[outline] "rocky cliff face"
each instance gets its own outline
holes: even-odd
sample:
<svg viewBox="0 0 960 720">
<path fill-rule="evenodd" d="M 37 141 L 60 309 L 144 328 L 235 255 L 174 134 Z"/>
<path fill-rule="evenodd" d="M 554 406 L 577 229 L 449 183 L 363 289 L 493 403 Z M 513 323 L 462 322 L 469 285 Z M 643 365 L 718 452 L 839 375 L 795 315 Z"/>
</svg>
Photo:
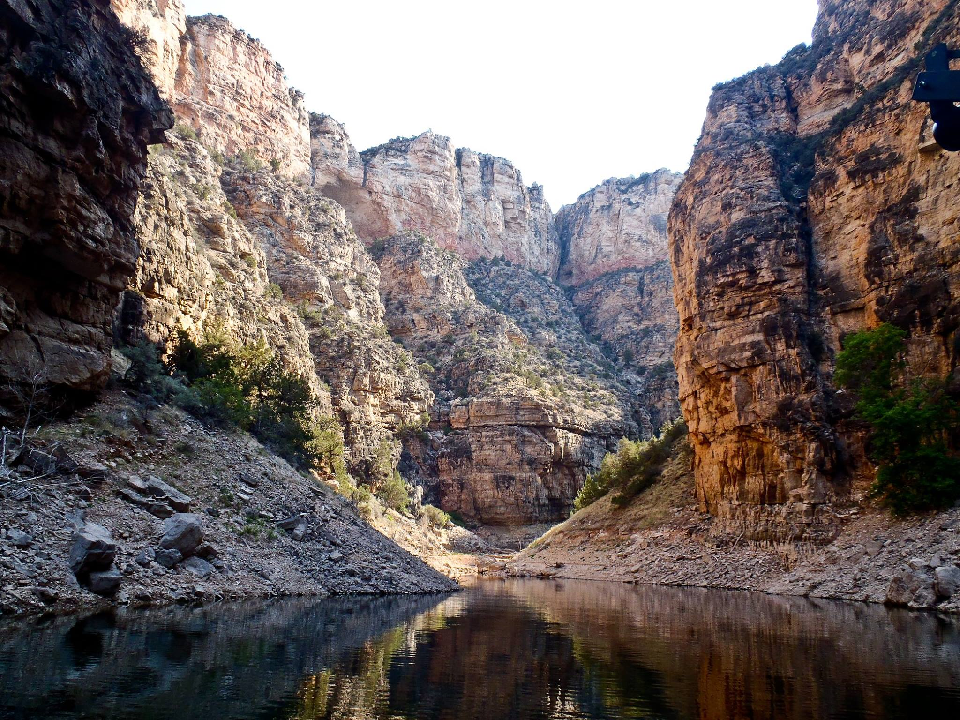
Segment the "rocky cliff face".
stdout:
<svg viewBox="0 0 960 720">
<path fill-rule="evenodd" d="M 137 35 L 138 42 L 136 48 L 143 65 L 150 73 L 162 97 L 169 102 L 174 98 L 174 83 L 181 56 L 181 37 L 186 33 L 186 15 L 182 0 L 110 0 L 110 4 L 119 19 Z"/>
<path fill-rule="evenodd" d="M 314 183 L 321 192 L 343 205 L 359 236 L 367 242 L 409 231 L 419 231 L 434 239 L 441 247 L 455 251 L 469 260 L 500 257 L 553 276 L 559 264 L 559 250 L 551 211 L 539 186 L 524 187 L 520 172 L 504 159 L 455 148 L 446 137 L 427 132 L 413 138 L 399 138 L 358 154 L 341 124 L 327 116 L 318 115 L 311 119 Z"/>
<path fill-rule="evenodd" d="M 137 246 L 131 227 L 138 184 L 144 173 L 148 142 L 159 142 L 172 120 L 136 56 L 134 38 L 104 3 L 96 2 L 82 10 L 67 1 L 0 2 L 0 163 L 0 186 L 4 200 L 0 205 L 0 378 L 18 383 L 38 373 L 62 391 L 94 391 L 103 386 L 109 374 L 111 321 L 115 305 L 135 267 Z M 0 416 L 17 403 L 9 396 L 0 397 Z"/>
<path fill-rule="evenodd" d="M 563 292 L 555 284 L 531 271 L 500 261 L 468 263 L 457 254 L 443 250 L 423 235 L 402 235 L 387 240 L 376 247 L 389 332 L 407 347 L 436 394 L 429 430 L 405 437 L 406 467 L 421 478 L 443 508 L 473 521 L 490 524 L 518 524 L 555 521 L 569 514 L 574 498 L 586 475 L 622 435 L 638 432 L 630 415 L 630 392 L 611 378 L 609 361 L 585 337 Z"/>
<path fill-rule="evenodd" d="M 777 67 L 765 68 L 717 88 L 710 103 L 702 137 L 670 215 L 672 257 L 681 327 L 676 356 L 683 410 L 691 429 L 700 505 L 759 537 L 823 537 L 834 524 L 827 504 L 856 496 L 859 478 L 869 474 L 860 437 L 846 426 L 850 403 L 831 384 L 833 360 L 843 334 L 889 321 L 910 331 L 909 362 L 913 373 L 946 375 L 956 364 L 958 177 L 960 161 L 927 141 L 927 107 L 911 102 L 912 84 L 922 56 L 936 41 L 957 42 L 957 5 L 946 0 L 858 2 L 822 2 L 812 47 L 795 49 Z"/>
<path fill-rule="evenodd" d="M 226 156 L 241 156 L 248 165 L 270 165 L 286 176 L 306 180 L 309 175 L 310 157 L 309 122 L 301 93 L 288 87 L 282 69 L 259 42 L 231 25 L 224 17 L 208 15 L 188 18 L 175 78 L 174 107 L 179 122 L 191 127 L 206 146 Z"/>
<path fill-rule="evenodd" d="M 654 429 L 679 415 L 676 377 L 672 360 L 679 323 L 673 301 L 673 280 L 669 265 L 667 243 L 667 214 L 682 176 L 664 169 L 637 178 L 611 179 L 581 196 L 575 204 L 561 208 L 556 217 L 562 259 L 557 281 L 569 288 L 571 300 L 587 333 L 605 343 L 621 360 L 624 372 L 634 387 L 638 403 L 650 418 Z"/>
</svg>

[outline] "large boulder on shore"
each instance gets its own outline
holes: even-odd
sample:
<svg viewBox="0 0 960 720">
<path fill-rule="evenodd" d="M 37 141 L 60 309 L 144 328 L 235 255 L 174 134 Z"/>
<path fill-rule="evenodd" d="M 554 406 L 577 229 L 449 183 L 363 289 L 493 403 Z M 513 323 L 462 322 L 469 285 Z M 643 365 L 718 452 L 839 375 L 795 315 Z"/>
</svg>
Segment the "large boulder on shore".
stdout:
<svg viewBox="0 0 960 720">
<path fill-rule="evenodd" d="M 110 531 L 102 526 L 92 523 L 86 523 L 76 531 L 73 545 L 69 554 L 68 561 L 71 570 L 79 579 L 85 579 L 91 572 L 104 571 L 109 569 L 113 563 L 116 553 L 117 547 L 112 538 Z"/>
<path fill-rule="evenodd" d="M 199 515 L 190 513 L 177 513 L 164 521 L 164 534 L 159 544 L 162 549 L 178 550 L 184 559 L 193 555 L 203 539 L 202 519 Z"/>
</svg>

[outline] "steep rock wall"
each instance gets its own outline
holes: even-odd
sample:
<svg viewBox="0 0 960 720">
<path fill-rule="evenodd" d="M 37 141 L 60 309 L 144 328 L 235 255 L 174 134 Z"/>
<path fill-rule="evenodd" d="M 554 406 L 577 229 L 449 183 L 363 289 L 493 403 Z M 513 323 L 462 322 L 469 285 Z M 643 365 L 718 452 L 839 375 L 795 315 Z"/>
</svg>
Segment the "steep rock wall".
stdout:
<svg viewBox="0 0 960 720">
<path fill-rule="evenodd" d="M 4 1 L 0 3 L 0 191 L 0 371 L 0 378 L 18 383 L 37 373 L 62 390 L 94 391 L 102 387 L 109 375 L 112 314 L 122 289 L 134 271 L 137 251 L 132 225 L 137 189 L 145 169 L 148 143 L 159 141 L 172 120 L 136 55 L 134 39 L 105 2 L 95 2 L 82 9 L 61 0 Z M 5 413 L 7 397 L 0 397 L 0 416 Z"/>
<path fill-rule="evenodd" d="M 519 171 L 505 159 L 454 148 L 447 137 L 428 132 L 413 138 L 400 138 L 357 154 L 342 125 L 328 116 L 314 115 L 311 119 L 314 183 L 321 192 L 343 205 L 359 236 L 367 242 L 409 231 L 419 231 L 435 239 L 443 248 L 454 250 L 469 260 L 500 257 L 553 276 L 559 266 L 559 248 L 551 211 L 539 186 L 525 187 Z"/>
<path fill-rule="evenodd" d="M 272 166 L 284 175 L 306 181 L 310 173 L 310 148 L 309 121 L 301 93 L 288 87 L 283 70 L 260 42 L 234 27 L 223 16 L 188 17 L 175 79 L 174 92 L 174 107 L 179 122 L 191 127 L 207 147 L 227 156 L 245 155 L 251 162 Z"/>
<path fill-rule="evenodd" d="M 673 280 L 668 258 L 667 215 L 682 176 L 665 169 L 635 178 L 611 179 L 582 195 L 574 204 L 565 206 L 557 213 L 556 220 L 562 255 L 557 281 L 569 288 L 571 300 L 587 333 L 606 343 L 620 359 L 624 373 L 635 388 L 637 401 L 649 416 L 654 430 L 679 415 L 676 373 L 673 367 L 673 354 L 679 323 L 673 299 Z"/>
<path fill-rule="evenodd" d="M 691 428 L 700 507 L 741 526 L 751 536 L 773 538 L 830 536 L 834 525 L 828 505 L 854 498 L 871 472 L 863 457 L 862 437 L 847 423 L 851 403 L 831 385 L 833 361 L 843 334 L 890 321 L 910 331 L 910 371 L 944 375 L 956 365 L 958 186 L 960 159 L 937 150 L 927 139 L 927 107 L 911 102 L 912 85 L 923 54 L 937 41 L 958 42 L 957 5 L 946 0 L 822 2 L 812 47 L 793 50 L 783 62 L 718 87 L 711 98 L 701 140 L 670 215 L 672 257 L 681 327 L 676 356 L 684 414 Z"/>
<path fill-rule="evenodd" d="M 121 22 L 138 35 L 137 52 L 144 66 L 150 73 L 162 97 L 169 102 L 174 98 L 174 82 L 181 55 L 181 38 L 186 32 L 186 14 L 182 0 L 111 0 L 110 4 Z"/>
<path fill-rule="evenodd" d="M 468 264 L 457 254 L 445 251 L 425 236 L 407 235 L 387 239 L 377 250 L 387 322 L 392 334 L 407 346 L 436 394 L 428 430 L 406 436 L 404 470 L 423 479 L 429 494 L 445 509 L 479 523 L 514 525 L 555 521 L 567 516 L 583 480 L 621 436 L 638 432 L 630 416 L 629 391 L 614 381 L 602 379 L 604 358 L 585 338 L 560 288 L 529 270 L 501 262 Z"/>
</svg>

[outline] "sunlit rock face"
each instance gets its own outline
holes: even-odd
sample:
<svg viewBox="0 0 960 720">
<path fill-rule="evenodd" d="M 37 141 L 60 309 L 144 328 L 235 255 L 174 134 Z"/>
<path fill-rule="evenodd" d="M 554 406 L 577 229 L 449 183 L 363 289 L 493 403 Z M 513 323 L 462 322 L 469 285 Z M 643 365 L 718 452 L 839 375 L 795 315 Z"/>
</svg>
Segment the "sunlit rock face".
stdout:
<svg viewBox="0 0 960 720">
<path fill-rule="evenodd" d="M 109 373 L 111 319 L 122 289 L 134 270 L 138 250 L 131 228 L 137 190 L 145 169 L 148 143 L 161 140 L 172 119 L 135 54 L 133 38 L 108 7 L 95 3 L 81 12 L 73 3 L 54 0 L 25 3 L 0 1 L 0 166 L 0 347 L 0 380 L 18 382 L 38 373 L 61 391 L 95 391 L 104 385 Z M 6 398 L 0 398 L 0 415 L 4 414 Z"/>
<path fill-rule="evenodd" d="M 144 66 L 148 70 L 162 97 L 169 102 L 174 97 L 174 82 L 181 55 L 181 38 L 186 32 L 187 18 L 182 0 L 110 0 L 110 4 L 119 19 L 137 35 L 136 51 Z"/>
<path fill-rule="evenodd" d="M 611 347 L 624 363 L 625 372 L 636 374 L 635 384 L 638 403 L 649 416 L 654 430 L 679 415 L 676 376 L 673 366 L 673 354 L 679 323 L 673 301 L 673 280 L 668 258 L 667 214 L 682 176 L 665 169 L 634 178 L 610 179 L 580 197 L 575 204 L 562 207 L 556 219 L 563 254 L 557 280 L 570 289 L 570 297 L 587 332 Z"/>
<path fill-rule="evenodd" d="M 449 138 L 428 131 L 414 138 L 399 138 L 360 153 L 354 149 L 342 125 L 328 116 L 316 115 L 311 118 L 311 135 L 316 188 L 343 205 L 359 236 L 367 241 L 416 230 L 434 239 L 443 248 L 453 250 L 470 260 L 499 257 L 552 276 L 559 266 L 559 246 L 552 213 L 539 186 L 526 187 L 518 170 L 508 160 L 453 147 Z"/>
<path fill-rule="evenodd" d="M 911 101 L 912 87 L 924 53 L 937 42 L 958 43 L 958 6 L 946 0 L 866 2 L 822 2 L 812 47 L 793 50 L 775 67 L 764 68 L 715 89 L 700 142 L 670 215 L 670 235 L 680 327 L 676 356 L 682 406 L 692 433 L 699 500 L 702 508 L 742 526 L 747 535 L 767 538 L 824 537 L 836 528 L 830 505 L 855 497 L 870 473 L 860 435 L 849 426 L 850 402 L 831 382 L 835 356 L 844 334 L 888 321 L 909 331 L 909 372 L 945 376 L 957 365 L 956 329 L 960 324 L 957 251 L 960 159 L 930 144 L 927 107 Z"/>
<path fill-rule="evenodd" d="M 284 175 L 306 181 L 310 170 L 309 122 L 302 94 L 287 85 L 283 71 L 263 45 L 219 16 L 188 17 L 175 79 L 174 106 L 178 121 L 191 127 L 207 147 L 228 156 L 242 155 L 257 163 L 271 166 Z"/>
</svg>

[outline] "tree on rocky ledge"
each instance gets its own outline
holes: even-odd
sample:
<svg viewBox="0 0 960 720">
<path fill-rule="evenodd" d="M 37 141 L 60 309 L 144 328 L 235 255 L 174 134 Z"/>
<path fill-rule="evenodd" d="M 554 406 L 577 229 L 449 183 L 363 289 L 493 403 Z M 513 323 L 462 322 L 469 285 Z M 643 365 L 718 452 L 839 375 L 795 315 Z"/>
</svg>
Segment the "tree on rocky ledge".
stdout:
<svg viewBox="0 0 960 720">
<path fill-rule="evenodd" d="M 960 497 L 960 459 L 953 453 L 960 416 L 960 405 L 948 391 L 947 381 L 937 378 L 911 378 L 904 375 L 906 364 L 903 358 L 907 333 L 887 322 L 873 330 L 858 332 L 846 338 L 843 349 L 837 358 L 835 379 L 838 385 L 857 393 L 856 413 L 871 427 L 872 432 L 868 448 L 870 458 L 878 467 L 872 493 L 899 515 L 946 507 Z"/>
</svg>

